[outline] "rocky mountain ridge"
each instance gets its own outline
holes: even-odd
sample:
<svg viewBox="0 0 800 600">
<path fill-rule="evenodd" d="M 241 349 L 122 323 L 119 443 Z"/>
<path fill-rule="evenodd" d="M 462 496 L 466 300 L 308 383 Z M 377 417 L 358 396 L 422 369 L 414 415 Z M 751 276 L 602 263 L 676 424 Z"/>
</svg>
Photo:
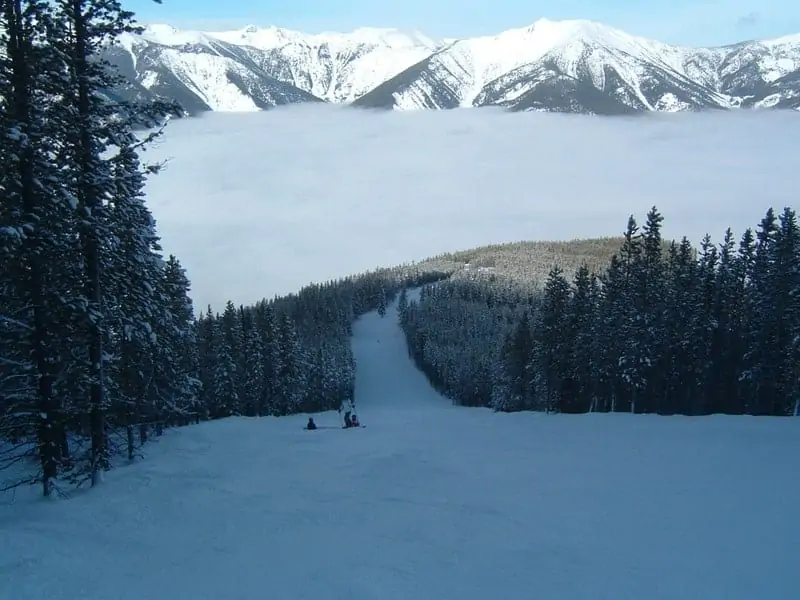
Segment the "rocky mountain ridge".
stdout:
<svg viewBox="0 0 800 600">
<path fill-rule="evenodd" d="M 104 57 L 119 66 L 130 83 L 128 93 L 163 96 L 178 101 L 188 112 L 260 110 L 297 102 L 334 102 L 366 107 L 405 110 L 497 106 L 509 109 L 602 114 L 741 108 L 800 109 L 800 35 L 707 48 L 675 46 L 632 35 L 599 23 L 582 20 L 554 21 L 542 19 L 529 26 L 482 37 L 435 41 L 418 32 L 365 28 L 348 33 L 309 34 L 273 27 L 217 32 L 182 31 L 166 25 L 150 25 L 141 35 L 125 35 Z"/>
</svg>

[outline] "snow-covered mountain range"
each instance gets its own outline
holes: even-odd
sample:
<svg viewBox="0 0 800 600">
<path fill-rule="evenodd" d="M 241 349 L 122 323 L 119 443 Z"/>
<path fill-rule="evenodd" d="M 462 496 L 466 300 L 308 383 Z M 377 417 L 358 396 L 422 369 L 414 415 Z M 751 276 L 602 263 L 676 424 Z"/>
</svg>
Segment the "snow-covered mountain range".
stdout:
<svg viewBox="0 0 800 600">
<path fill-rule="evenodd" d="M 599 23 L 582 20 L 554 21 L 542 19 L 530 26 L 483 37 L 435 41 L 417 32 L 366 28 L 347 33 L 306 34 L 274 27 L 217 32 L 181 31 L 167 25 L 150 25 L 141 35 L 127 35 L 104 56 L 120 67 L 130 83 L 129 94 L 164 96 L 177 101 L 191 114 L 207 110 L 226 111 L 258 110 L 295 102 L 330 102 L 399 110 L 499 106 L 515 110 L 617 114 L 647 111 L 675 111 L 741 107 L 800 109 L 800 35 L 707 48 L 674 46 L 629 34 Z"/>
</svg>

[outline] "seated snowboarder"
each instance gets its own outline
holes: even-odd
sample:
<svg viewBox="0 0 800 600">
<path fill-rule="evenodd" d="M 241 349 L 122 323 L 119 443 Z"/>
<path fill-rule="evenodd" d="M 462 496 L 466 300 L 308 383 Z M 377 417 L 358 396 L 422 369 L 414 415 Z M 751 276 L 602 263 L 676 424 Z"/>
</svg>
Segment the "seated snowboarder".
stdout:
<svg viewBox="0 0 800 600">
<path fill-rule="evenodd" d="M 360 425 L 359 420 L 358 422 L 358 417 L 354 414 L 351 418 L 351 426 L 354 427 L 359 427 Z"/>
<path fill-rule="evenodd" d="M 344 427 L 347 428 L 352 427 L 351 412 L 347 411 L 344 416 Z"/>
<path fill-rule="evenodd" d="M 315 430 L 318 428 L 317 427 L 313 419 L 313 417 L 309 417 L 309 419 L 305 429 L 310 430 Z"/>
</svg>

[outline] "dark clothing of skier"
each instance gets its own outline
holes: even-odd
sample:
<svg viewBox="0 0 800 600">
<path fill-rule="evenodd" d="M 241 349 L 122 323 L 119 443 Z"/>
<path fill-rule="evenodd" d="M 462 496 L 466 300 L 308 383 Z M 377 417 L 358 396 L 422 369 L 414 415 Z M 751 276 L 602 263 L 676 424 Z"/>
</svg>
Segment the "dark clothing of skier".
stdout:
<svg viewBox="0 0 800 600">
<path fill-rule="evenodd" d="M 347 428 L 352 427 L 351 412 L 347 411 L 344 416 L 344 420 L 345 428 Z"/>
<path fill-rule="evenodd" d="M 312 417 L 309 417 L 308 424 L 307 422 L 306 429 L 309 430 L 314 430 L 318 429 Z"/>
</svg>

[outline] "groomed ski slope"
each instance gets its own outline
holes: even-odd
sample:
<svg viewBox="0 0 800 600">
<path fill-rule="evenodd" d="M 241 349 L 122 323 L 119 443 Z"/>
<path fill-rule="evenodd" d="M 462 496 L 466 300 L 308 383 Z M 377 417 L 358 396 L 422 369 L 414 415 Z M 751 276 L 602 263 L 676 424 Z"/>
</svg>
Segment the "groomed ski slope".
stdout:
<svg viewBox="0 0 800 600">
<path fill-rule="evenodd" d="M 582 600 L 788 600 L 799 597 L 800 485 L 796 467 L 800 449 L 800 420 L 726 417 L 697 418 L 615 415 L 494 414 L 487 410 L 456 408 L 433 392 L 408 359 L 393 307 L 385 318 L 369 313 L 354 328 L 354 350 L 358 361 L 356 399 L 365 429 L 342 431 L 337 412 L 316 415 L 321 431 L 303 432 L 304 415 L 275 419 L 230 419 L 172 431 L 148 448 L 147 460 L 110 472 L 104 487 L 55 503 L 35 500 L 38 490 L 21 490 L 12 505 L 10 496 L 0 497 L 0 599 L 160 600 L 167 598 L 194 600 L 328 600 L 490 599 Z"/>
</svg>

